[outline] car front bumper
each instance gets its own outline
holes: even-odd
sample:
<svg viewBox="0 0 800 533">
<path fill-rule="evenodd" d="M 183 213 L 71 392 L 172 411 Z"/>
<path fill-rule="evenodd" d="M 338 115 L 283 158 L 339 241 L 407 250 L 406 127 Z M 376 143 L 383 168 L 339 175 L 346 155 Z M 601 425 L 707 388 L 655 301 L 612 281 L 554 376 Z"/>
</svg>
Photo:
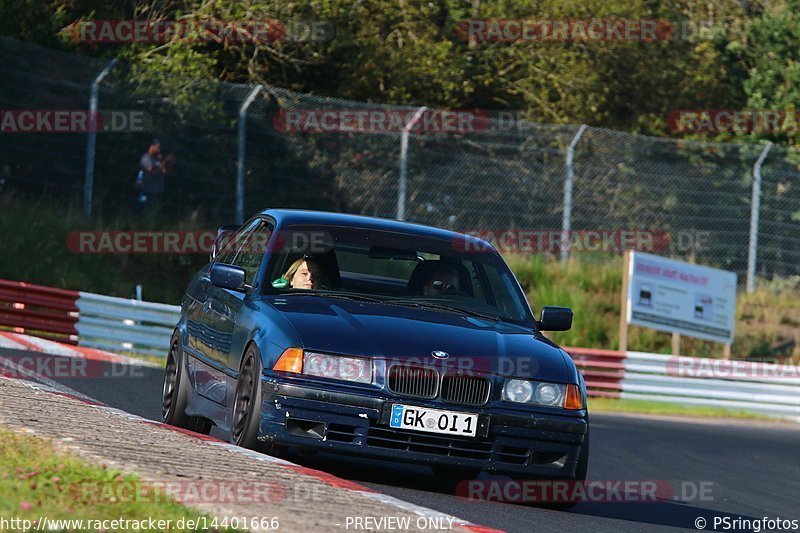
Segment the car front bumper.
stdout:
<svg viewBox="0 0 800 533">
<path fill-rule="evenodd" d="M 477 469 L 492 473 L 558 479 L 573 479 L 588 426 L 587 416 L 569 416 L 537 413 L 523 414 L 489 406 L 479 407 L 457 406 L 413 398 L 392 398 L 328 390 L 285 382 L 279 379 L 264 378 L 262 382 L 262 402 L 259 440 L 283 445 L 322 450 L 345 454 L 433 466 L 438 465 Z M 391 406 L 396 403 L 460 412 L 479 414 L 478 433 L 477 437 L 462 437 L 390 428 L 389 423 Z"/>
</svg>

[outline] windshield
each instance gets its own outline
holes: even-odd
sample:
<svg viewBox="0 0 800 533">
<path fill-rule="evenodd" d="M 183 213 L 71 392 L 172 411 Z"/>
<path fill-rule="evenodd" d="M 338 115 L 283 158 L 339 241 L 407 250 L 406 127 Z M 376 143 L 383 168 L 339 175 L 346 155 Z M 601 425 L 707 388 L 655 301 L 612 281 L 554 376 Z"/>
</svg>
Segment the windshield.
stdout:
<svg viewBox="0 0 800 533">
<path fill-rule="evenodd" d="M 389 305 L 402 305 L 457 313 L 533 327 L 530 310 L 512 274 L 499 255 L 492 251 L 465 251 L 456 242 L 393 232 L 333 226 L 317 227 L 292 226 L 279 231 L 267 269 L 266 294 L 310 294 L 331 297 L 367 300 Z"/>
</svg>

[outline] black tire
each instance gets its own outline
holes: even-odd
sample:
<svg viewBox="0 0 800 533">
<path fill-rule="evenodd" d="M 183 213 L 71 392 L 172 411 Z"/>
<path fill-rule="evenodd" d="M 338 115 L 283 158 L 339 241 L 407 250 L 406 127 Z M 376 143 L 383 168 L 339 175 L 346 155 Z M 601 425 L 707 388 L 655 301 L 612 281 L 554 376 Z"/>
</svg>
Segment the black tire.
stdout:
<svg viewBox="0 0 800 533">
<path fill-rule="evenodd" d="M 435 477 L 451 480 L 472 480 L 476 478 L 480 475 L 480 469 L 442 465 L 433 465 L 431 468 Z"/>
<path fill-rule="evenodd" d="M 184 356 L 180 346 L 180 338 L 177 330 L 172 337 L 165 367 L 165 374 L 162 392 L 162 421 L 170 425 L 196 432 L 201 434 L 208 435 L 213 424 L 205 418 L 190 416 L 186 415 L 186 409 L 190 388 Z"/>
<path fill-rule="evenodd" d="M 231 442 L 239 446 L 254 450 L 262 451 L 263 447 L 258 439 L 261 403 L 261 381 L 262 367 L 260 354 L 254 344 L 250 344 L 243 357 L 236 389 L 231 427 Z"/>
<path fill-rule="evenodd" d="M 164 382 L 162 392 L 162 421 L 167 424 L 182 428 L 189 429 L 190 420 L 185 411 L 187 403 L 189 390 L 189 384 L 180 344 L 180 339 L 176 330 L 170 341 L 170 348 L 166 359 Z"/>
</svg>

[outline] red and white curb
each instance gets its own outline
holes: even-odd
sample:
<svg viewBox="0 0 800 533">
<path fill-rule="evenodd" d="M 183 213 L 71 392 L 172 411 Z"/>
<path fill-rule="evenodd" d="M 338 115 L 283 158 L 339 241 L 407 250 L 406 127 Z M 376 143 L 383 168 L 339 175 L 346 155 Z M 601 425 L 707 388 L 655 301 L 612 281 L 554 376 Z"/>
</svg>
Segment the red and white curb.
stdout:
<svg viewBox="0 0 800 533">
<path fill-rule="evenodd" d="M 277 465 L 301 475 L 312 477 L 338 490 L 345 490 L 406 512 L 411 512 L 422 518 L 435 520 L 478 533 L 502 532 L 502 530 L 481 526 L 451 515 L 410 503 L 376 491 L 358 483 L 338 477 L 328 473 L 299 465 L 285 460 L 240 447 L 213 437 L 196 433 L 160 422 L 154 421 L 96 401 L 63 385 L 51 381 L 45 384 L 30 380 L 14 379 L 15 382 L 21 383 L 35 390 L 63 396 L 83 403 L 91 407 L 128 420 L 166 429 L 203 441 L 207 445 L 219 447 L 243 457 Z M 0 379 L 10 379 L 1 376 Z"/>
</svg>

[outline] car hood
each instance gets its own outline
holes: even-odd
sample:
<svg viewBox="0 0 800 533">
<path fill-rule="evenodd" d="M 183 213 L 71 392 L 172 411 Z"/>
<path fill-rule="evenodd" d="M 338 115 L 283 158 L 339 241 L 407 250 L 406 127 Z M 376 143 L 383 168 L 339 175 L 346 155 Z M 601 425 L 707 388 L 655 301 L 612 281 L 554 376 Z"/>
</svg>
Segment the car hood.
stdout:
<svg viewBox="0 0 800 533">
<path fill-rule="evenodd" d="M 449 312 L 344 299 L 293 294 L 282 297 L 267 297 L 266 301 L 282 314 L 295 330 L 304 349 L 315 351 L 381 358 L 406 362 L 418 361 L 424 364 L 438 364 L 452 368 L 473 370 L 562 382 L 567 382 L 570 373 L 562 351 L 523 327 Z M 446 359 L 438 361 L 432 356 L 432 351 L 443 351 L 449 355 Z"/>
</svg>

